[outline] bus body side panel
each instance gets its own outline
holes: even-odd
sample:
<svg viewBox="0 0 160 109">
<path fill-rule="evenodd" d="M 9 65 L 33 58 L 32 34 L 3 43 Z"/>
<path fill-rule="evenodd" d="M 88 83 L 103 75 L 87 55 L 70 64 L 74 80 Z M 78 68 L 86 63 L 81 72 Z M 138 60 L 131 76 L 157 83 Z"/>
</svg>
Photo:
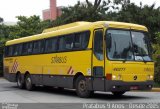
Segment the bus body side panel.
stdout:
<svg viewBox="0 0 160 109">
<path fill-rule="evenodd" d="M 92 51 L 90 50 L 85 50 L 83 51 L 64 52 L 60 53 L 48 54 L 35 55 L 27 56 L 13 57 L 6 59 L 5 60 L 5 76 L 9 81 L 15 82 L 16 80 L 16 74 L 18 71 L 22 74 L 22 78 L 24 78 L 24 74 L 28 72 L 31 76 L 33 83 L 33 84 L 40 85 L 54 86 L 61 87 L 73 88 L 73 79 L 74 77 L 78 72 L 83 74 L 83 75 L 87 77 L 91 76 L 91 55 Z M 8 61 L 6 61 L 6 60 L 10 60 Z"/>
<path fill-rule="evenodd" d="M 52 86 L 63 87 L 73 88 L 73 80 L 74 76 L 78 73 L 82 73 L 85 76 L 91 76 L 91 50 L 86 50 L 84 51 L 66 52 L 62 53 L 58 53 L 46 55 L 44 58 L 44 63 L 46 63 L 43 68 L 43 84 L 46 85 Z M 47 58 L 49 59 L 46 59 Z"/>
</svg>

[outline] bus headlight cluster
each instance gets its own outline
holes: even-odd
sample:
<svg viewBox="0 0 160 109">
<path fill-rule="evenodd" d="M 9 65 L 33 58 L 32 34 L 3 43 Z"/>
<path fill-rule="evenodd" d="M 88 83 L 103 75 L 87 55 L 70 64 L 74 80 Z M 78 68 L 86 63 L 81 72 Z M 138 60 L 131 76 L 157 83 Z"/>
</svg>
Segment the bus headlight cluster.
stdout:
<svg viewBox="0 0 160 109">
<path fill-rule="evenodd" d="M 114 75 L 112 75 L 112 80 L 116 80 L 116 76 Z"/>
<path fill-rule="evenodd" d="M 121 75 L 115 76 L 117 75 L 112 75 L 112 80 L 121 80 L 122 78 L 122 76 Z"/>
<path fill-rule="evenodd" d="M 122 76 L 120 75 L 118 75 L 118 80 L 121 80 L 122 78 Z"/>
<path fill-rule="evenodd" d="M 148 80 L 152 80 L 153 78 L 153 76 L 152 75 L 148 75 L 147 78 Z"/>
</svg>

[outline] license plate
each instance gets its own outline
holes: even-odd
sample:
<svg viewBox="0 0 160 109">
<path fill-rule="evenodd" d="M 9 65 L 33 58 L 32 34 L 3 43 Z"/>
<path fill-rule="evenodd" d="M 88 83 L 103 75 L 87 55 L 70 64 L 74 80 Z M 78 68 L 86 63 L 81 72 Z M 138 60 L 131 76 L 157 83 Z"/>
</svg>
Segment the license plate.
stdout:
<svg viewBox="0 0 160 109">
<path fill-rule="evenodd" d="M 131 85 L 130 90 L 137 90 L 138 88 L 138 86 L 132 86 Z"/>
</svg>

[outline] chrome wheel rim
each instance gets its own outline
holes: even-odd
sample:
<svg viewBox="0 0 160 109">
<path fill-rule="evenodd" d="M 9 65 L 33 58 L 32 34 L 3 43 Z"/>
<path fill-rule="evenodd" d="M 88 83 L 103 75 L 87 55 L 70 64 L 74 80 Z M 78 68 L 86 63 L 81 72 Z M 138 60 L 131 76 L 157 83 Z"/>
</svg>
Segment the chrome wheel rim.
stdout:
<svg viewBox="0 0 160 109">
<path fill-rule="evenodd" d="M 32 78 L 28 77 L 26 79 L 26 84 L 27 88 L 30 88 L 31 84 L 31 79 Z"/>
<path fill-rule="evenodd" d="M 17 81 L 18 86 L 21 86 L 21 77 L 19 75 Z"/>
</svg>

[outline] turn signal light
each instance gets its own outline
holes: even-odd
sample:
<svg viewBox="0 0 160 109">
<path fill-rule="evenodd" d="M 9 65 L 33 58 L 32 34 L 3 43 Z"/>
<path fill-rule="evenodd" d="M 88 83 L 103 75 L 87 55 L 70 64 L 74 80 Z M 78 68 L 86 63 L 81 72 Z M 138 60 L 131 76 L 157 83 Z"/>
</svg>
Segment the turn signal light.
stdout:
<svg viewBox="0 0 160 109">
<path fill-rule="evenodd" d="M 112 74 L 106 74 L 106 79 L 108 80 L 112 80 Z"/>
</svg>

